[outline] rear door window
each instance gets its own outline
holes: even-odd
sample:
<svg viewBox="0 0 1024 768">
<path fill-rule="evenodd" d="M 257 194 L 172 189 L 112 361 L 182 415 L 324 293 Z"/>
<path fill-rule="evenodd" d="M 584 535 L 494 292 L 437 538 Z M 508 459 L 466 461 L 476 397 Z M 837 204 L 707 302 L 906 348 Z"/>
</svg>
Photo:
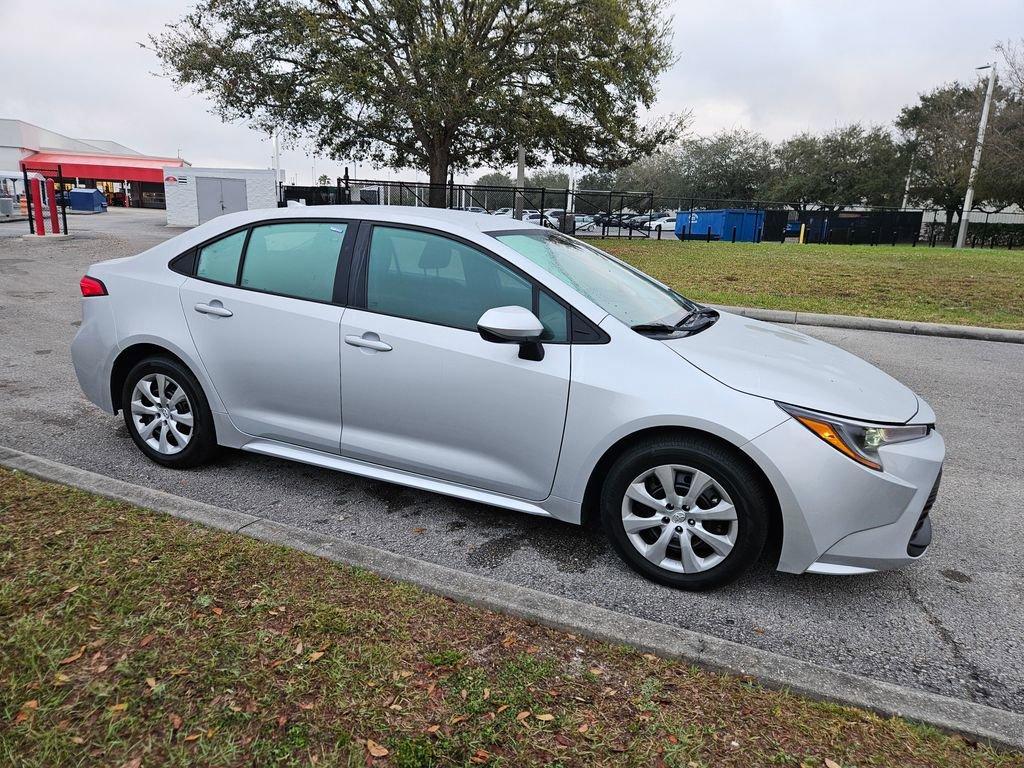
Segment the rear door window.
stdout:
<svg viewBox="0 0 1024 768">
<path fill-rule="evenodd" d="M 196 277 L 221 283 L 236 284 L 239 265 L 247 231 L 242 230 L 205 246 L 200 250 L 196 270 Z"/>
<path fill-rule="evenodd" d="M 298 222 L 262 225 L 253 228 L 246 251 L 242 269 L 241 287 L 315 301 L 330 302 L 333 298 L 335 278 L 347 225 L 343 222 Z"/>
</svg>

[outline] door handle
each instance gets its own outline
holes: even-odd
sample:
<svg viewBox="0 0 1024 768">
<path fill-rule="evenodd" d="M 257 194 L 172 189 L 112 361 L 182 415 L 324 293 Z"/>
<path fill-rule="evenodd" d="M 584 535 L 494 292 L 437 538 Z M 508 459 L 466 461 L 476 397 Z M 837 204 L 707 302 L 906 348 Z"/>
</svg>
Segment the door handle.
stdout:
<svg viewBox="0 0 1024 768">
<path fill-rule="evenodd" d="M 376 334 L 368 333 L 362 336 L 352 335 L 346 335 L 344 340 L 346 344 L 357 347 L 361 347 L 381 352 L 391 351 L 394 348 L 389 344 L 379 339 Z"/>
<path fill-rule="evenodd" d="M 233 312 L 224 307 L 220 302 L 213 303 L 212 302 L 208 304 L 202 303 L 197 303 L 194 307 L 195 311 L 205 314 L 214 315 L 220 317 L 231 317 Z"/>
</svg>

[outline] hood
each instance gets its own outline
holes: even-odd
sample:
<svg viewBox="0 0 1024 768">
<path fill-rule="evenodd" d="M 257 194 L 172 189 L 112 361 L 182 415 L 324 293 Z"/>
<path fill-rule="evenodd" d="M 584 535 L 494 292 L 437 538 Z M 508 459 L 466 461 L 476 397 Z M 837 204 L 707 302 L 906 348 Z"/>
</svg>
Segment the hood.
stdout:
<svg viewBox="0 0 1024 768">
<path fill-rule="evenodd" d="M 750 394 L 835 415 L 861 420 L 890 423 L 904 423 L 914 417 L 919 407 L 918 398 L 910 389 L 869 363 L 837 347 L 794 330 L 721 311 L 720 318 L 713 326 L 693 336 L 662 341 L 689 362 L 729 387 Z"/>
</svg>

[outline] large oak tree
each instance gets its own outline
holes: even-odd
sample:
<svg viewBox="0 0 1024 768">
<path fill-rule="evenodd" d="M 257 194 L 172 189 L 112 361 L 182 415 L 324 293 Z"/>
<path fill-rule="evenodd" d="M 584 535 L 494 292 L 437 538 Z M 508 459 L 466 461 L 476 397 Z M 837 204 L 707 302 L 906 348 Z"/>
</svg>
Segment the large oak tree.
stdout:
<svg viewBox="0 0 1024 768">
<path fill-rule="evenodd" d="M 450 170 L 515 163 L 518 145 L 524 142 L 531 165 L 550 159 L 559 164 L 617 166 L 673 137 L 676 127 L 672 119 L 645 124 L 640 113 L 653 102 L 655 81 L 672 61 L 663 0 L 201 0 L 183 18 L 149 41 L 176 85 L 194 88 L 211 98 L 216 114 L 297 141 L 310 140 L 317 154 L 366 160 L 381 166 L 424 168 L 432 184 L 431 205 L 444 205 L 443 185 Z"/>
</svg>

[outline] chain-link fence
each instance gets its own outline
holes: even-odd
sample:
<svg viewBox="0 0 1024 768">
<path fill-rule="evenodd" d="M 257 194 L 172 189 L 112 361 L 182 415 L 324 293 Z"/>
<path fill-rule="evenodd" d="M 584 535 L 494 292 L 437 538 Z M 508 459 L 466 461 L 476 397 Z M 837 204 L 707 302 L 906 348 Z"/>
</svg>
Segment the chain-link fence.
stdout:
<svg viewBox="0 0 1024 768">
<path fill-rule="evenodd" d="M 654 195 L 650 192 L 566 189 L 453 184 L 434 185 L 424 182 L 361 180 L 340 177 L 334 186 L 282 186 L 281 205 L 297 200 L 307 205 L 362 204 L 425 207 L 435 200 L 447 208 L 521 218 L 581 237 L 679 239 L 701 241 L 762 242 L 867 245 L 949 245 L 955 241 L 960 222 L 955 216 L 949 221 L 944 211 L 930 208 L 903 209 L 865 206 L 829 206 L 779 202 Z M 1024 245 L 1024 212 L 988 212 L 976 210 L 971 213 L 966 243 L 972 247 L 1019 247 Z"/>
</svg>

